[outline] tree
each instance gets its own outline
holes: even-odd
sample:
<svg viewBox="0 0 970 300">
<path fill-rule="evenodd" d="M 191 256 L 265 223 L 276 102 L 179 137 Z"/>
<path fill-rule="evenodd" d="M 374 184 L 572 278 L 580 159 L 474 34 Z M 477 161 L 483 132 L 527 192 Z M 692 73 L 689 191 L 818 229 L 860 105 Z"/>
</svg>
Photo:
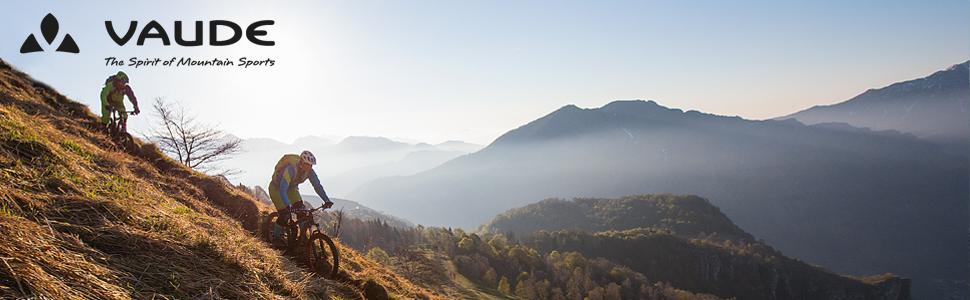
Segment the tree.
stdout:
<svg viewBox="0 0 970 300">
<path fill-rule="evenodd" d="M 610 282 L 607 286 L 605 290 L 605 293 L 604 298 L 610 300 L 620 300 L 622 299 L 621 292 L 621 287 L 615 283 L 614 282 Z"/>
<path fill-rule="evenodd" d="M 499 292 L 505 295 L 509 295 L 512 293 L 510 285 L 508 279 L 504 276 L 503 275 L 499 281 L 498 286 L 497 288 Z"/>
<path fill-rule="evenodd" d="M 590 300 L 605 300 L 605 292 L 603 288 L 601 287 L 595 287 L 595 288 L 589 291 L 587 297 Z"/>
<path fill-rule="evenodd" d="M 219 170 L 215 165 L 215 163 L 232 157 L 242 151 L 240 139 L 224 133 L 212 126 L 197 122 L 195 117 L 187 115 L 184 108 L 179 105 L 165 102 L 162 98 L 156 98 L 154 109 L 159 118 L 158 123 L 150 132 L 148 138 L 157 144 L 162 151 L 172 156 L 185 165 L 193 169 L 208 173 L 214 172 L 218 175 L 226 175 L 236 173 L 230 169 Z"/>
<path fill-rule="evenodd" d="M 572 268 L 585 268 L 587 262 L 585 258 L 581 254 L 577 252 L 568 252 L 565 256 L 564 261 L 567 267 Z"/>
<path fill-rule="evenodd" d="M 496 280 L 497 274 L 493 267 L 488 267 L 486 271 L 482 277 L 486 284 L 491 285 L 495 284 L 497 279 Z"/>
<path fill-rule="evenodd" d="M 467 236 L 466 236 L 462 238 L 461 239 L 458 244 L 458 247 L 466 252 L 471 252 L 473 251 L 475 246 L 474 243 L 473 239 Z"/>
<path fill-rule="evenodd" d="M 494 235 L 489 241 L 488 243 L 496 252 L 501 253 L 505 252 L 508 247 L 508 242 L 504 235 Z"/>
<path fill-rule="evenodd" d="M 516 283 L 515 292 L 516 296 L 522 299 L 538 299 L 538 294 L 535 288 L 535 281 L 527 275 L 524 279 Z"/>
</svg>

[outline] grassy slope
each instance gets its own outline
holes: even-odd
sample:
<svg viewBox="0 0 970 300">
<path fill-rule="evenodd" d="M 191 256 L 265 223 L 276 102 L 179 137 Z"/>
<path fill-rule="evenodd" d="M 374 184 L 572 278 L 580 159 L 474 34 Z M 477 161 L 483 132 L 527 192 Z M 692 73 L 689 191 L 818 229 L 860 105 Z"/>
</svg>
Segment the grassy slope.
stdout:
<svg viewBox="0 0 970 300">
<path fill-rule="evenodd" d="M 452 260 L 445 254 L 425 248 L 418 247 L 403 251 L 393 258 L 390 265 L 401 274 L 407 274 L 416 285 L 424 287 L 437 287 L 450 298 L 457 299 L 508 299 L 493 288 L 487 287 L 477 283 L 461 274 Z"/>
<path fill-rule="evenodd" d="M 250 197 L 209 177 L 184 168 L 163 155 L 152 145 L 141 143 L 124 152 L 97 129 L 96 117 L 83 105 L 70 100 L 0 62 L 0 214 L 0 298 L 44 295 L 59 299 L 202 298 L 361 298 L 360 289 L 353 283 L 372 277 L 391 293 L 406 298 L 436 298 L 433 292 L 418 287 L 380 265 L 367 260 L 348 248 L 342 247 L 345 268 L 351 278 L 345 282 L 330 281 L 306 272 L 252 236 L 257 214 L 266 208 Z"/>
</svg>

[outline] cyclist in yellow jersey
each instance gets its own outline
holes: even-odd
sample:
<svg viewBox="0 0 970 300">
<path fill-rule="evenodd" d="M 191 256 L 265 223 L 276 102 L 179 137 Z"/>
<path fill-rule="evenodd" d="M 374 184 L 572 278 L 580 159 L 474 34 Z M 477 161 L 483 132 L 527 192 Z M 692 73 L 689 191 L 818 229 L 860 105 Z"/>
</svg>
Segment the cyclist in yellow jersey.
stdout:
<svg viewBox="0 0 970 300">
<path fill-rule="evenodd" d="M 326 209 L 332 207 L 333 203 L 327 195 L 321 184 L 317 175 L 311 167 L 316 164 L 316 158 L 310 151 L 303 151 L 300 155 L 290 154 L 284 155 L 276 165 L 269 188 L 269 194 L 279 214 L 277 221 L 277 225 L 284 226 L 290 219 L 290 209 L 295 208 L 299 209 L 305 207 L 299 192 L 298 185 L 309 179 L 310 182 L 318 196 L 325 201 L 324 206 Z M 278 227 L 274 229 L 274 236 L 278 236 L 281 229 Z"/>
</svg>

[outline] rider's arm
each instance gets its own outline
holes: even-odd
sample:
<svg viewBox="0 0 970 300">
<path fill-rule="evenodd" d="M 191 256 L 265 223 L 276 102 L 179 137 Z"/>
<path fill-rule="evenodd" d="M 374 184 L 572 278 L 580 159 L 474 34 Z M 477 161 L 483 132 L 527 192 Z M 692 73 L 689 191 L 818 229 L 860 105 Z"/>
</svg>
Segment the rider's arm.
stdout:
<svg viewBox="0 0 970 300">
<path fill-rule="evenodd" d="M 140 111 L 138 106 L 137 99 L 134 94 L 133 91 L 130 86 L 126 86 L 126 91 L 125 93 L 128 97 L 130 101 L 133 105 L 136 112 Z"/>
<path fill-rule="evenodd" d="M 103 88 L 100 94 L 100 98 L 101 100 L 102 106 L 106 106 L 108 101 L 109 90 L 106 86 L 106 88 Z"/>
<path fill-rule="evenodd" d="M 279 185 L 279 191 L 283 203 L 288 209 L 291 205 L 288 196 L 290 182 L 296 172 L 295 168 L 291 165 L 287 165 L 280 174 L 280 178 L 278 179 Z"/>
<path fill-rule="evenodd" d="M 332 202 L 326 193 L 321 184 L 315 171 L 311 169 L 309 175 L 309 179 L 317 195 L 321 198 L 326 202 Z"/>
</svg>

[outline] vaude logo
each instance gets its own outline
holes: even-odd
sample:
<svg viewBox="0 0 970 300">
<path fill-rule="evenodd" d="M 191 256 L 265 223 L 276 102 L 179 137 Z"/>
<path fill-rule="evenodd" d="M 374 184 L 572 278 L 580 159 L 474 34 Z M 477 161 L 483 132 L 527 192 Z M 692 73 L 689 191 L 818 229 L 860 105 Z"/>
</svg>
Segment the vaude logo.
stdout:
<svg viewBox="0 0 970 300">
<path fill-rule="evenodd" d="M 244 27 L 234 22 L 228 20 L 194 21 L 188 26 L 184 26 L 182 21 L 174 21 L 174 35 L 170 36 L 164 27 L 156 21 L 151 20 L 138 30 L 138 21 L 130 21 L 126 30 L 121 35 L 111 20 L 104 22 L 108 36 L 119 46 L 125 46 L 133 39 L 136 46 L 144 46 L 149 39 L 156 39 L 160 41 L 162 46 L 168 46 L 172 44 L 171 40 L 173 36 L 176 45 L 186 47 L 201 46 L 205 45 L 214 46 L 227 46 L 235 44 L 243 38 L 256 45 L 265 46 L 275 46 L 275 41 L 264 39 L 269 33 L 262 28 L 275 24 L 274 20 L 262 20 L 254 22 Z M 55 16 L 49 13 L 41 21 L 41 35 L 49 46 L 53 45 L 59 30 L 59 24 Z M 42 47 L 35 34 L 31 33 L 21 45 L 20 53 L 44 52 L 46 47 Z M 59 52 L 79 53 L 79 47 L 70 34 L 65 34 L 55 50 Z M 227 37 L 220 33 L 220 28 L 227 31 L 231 34 Z M 186 38 L 186 31 L 192 32 L 193 39 Z M 204 39 L 207 26 L 207 39 Z"/>
<path fill-rule="evenodd" d="M 260 27 L 272 25 L 276 22 L 272 20 L 263 20 L 255 22 L 244 28 L 237 23 L 227 20 L 210 20 L 208 24 L 208 42 L 204 38 L 205 23 L 201 21 L 194 21 L 191 26 L 184 26 L 182 21 L 174 21 L 174 38 L 176 45 L 188 47 L 201 46 L 207 43 L 211 46 L 227 46 L 232 45 L 241 40 L 244 35 L 251 43 L 262 46 L 274 46 L 276 42 L 260 38 L 269 34 Z M 144 25 L 137 37 L 135 44 L 143 47 L 148 39 L 158 39 L 164 47 L 171 45 L 170 35 L 159 22 L 152 20 Z M 105 27 L 111 39 L 119 46 L 124 46 L 135 36 L 138 26 L 138 21 L 129 21 L 127 29 L 122 36 L 116 29 L 112 21 L 105 21 Z M 230 30 L 231 36 L 227 37 L 219 35 L 219 27 Z M 185 31 L 193 32 L 194 39 L 187 39 Z"/>
<path fill-rule="evenodd" d="M 59 29 L 59 25 L 57 19 L 53 15 L 49 13 L 42 19 L 40 28 L 42 36 L 48 45 L 53 45 L 54 40 L 57 35 Z M 20 48 L 20 53 L 44 52 L 44 50 L 40 45 L 34 34 L 30 34 Z M 61 42 L 55 51 L 60 52 L 79 53 L 79 49 L 78 46 L 70 34 L 65 34 Z"/>
</svg>

